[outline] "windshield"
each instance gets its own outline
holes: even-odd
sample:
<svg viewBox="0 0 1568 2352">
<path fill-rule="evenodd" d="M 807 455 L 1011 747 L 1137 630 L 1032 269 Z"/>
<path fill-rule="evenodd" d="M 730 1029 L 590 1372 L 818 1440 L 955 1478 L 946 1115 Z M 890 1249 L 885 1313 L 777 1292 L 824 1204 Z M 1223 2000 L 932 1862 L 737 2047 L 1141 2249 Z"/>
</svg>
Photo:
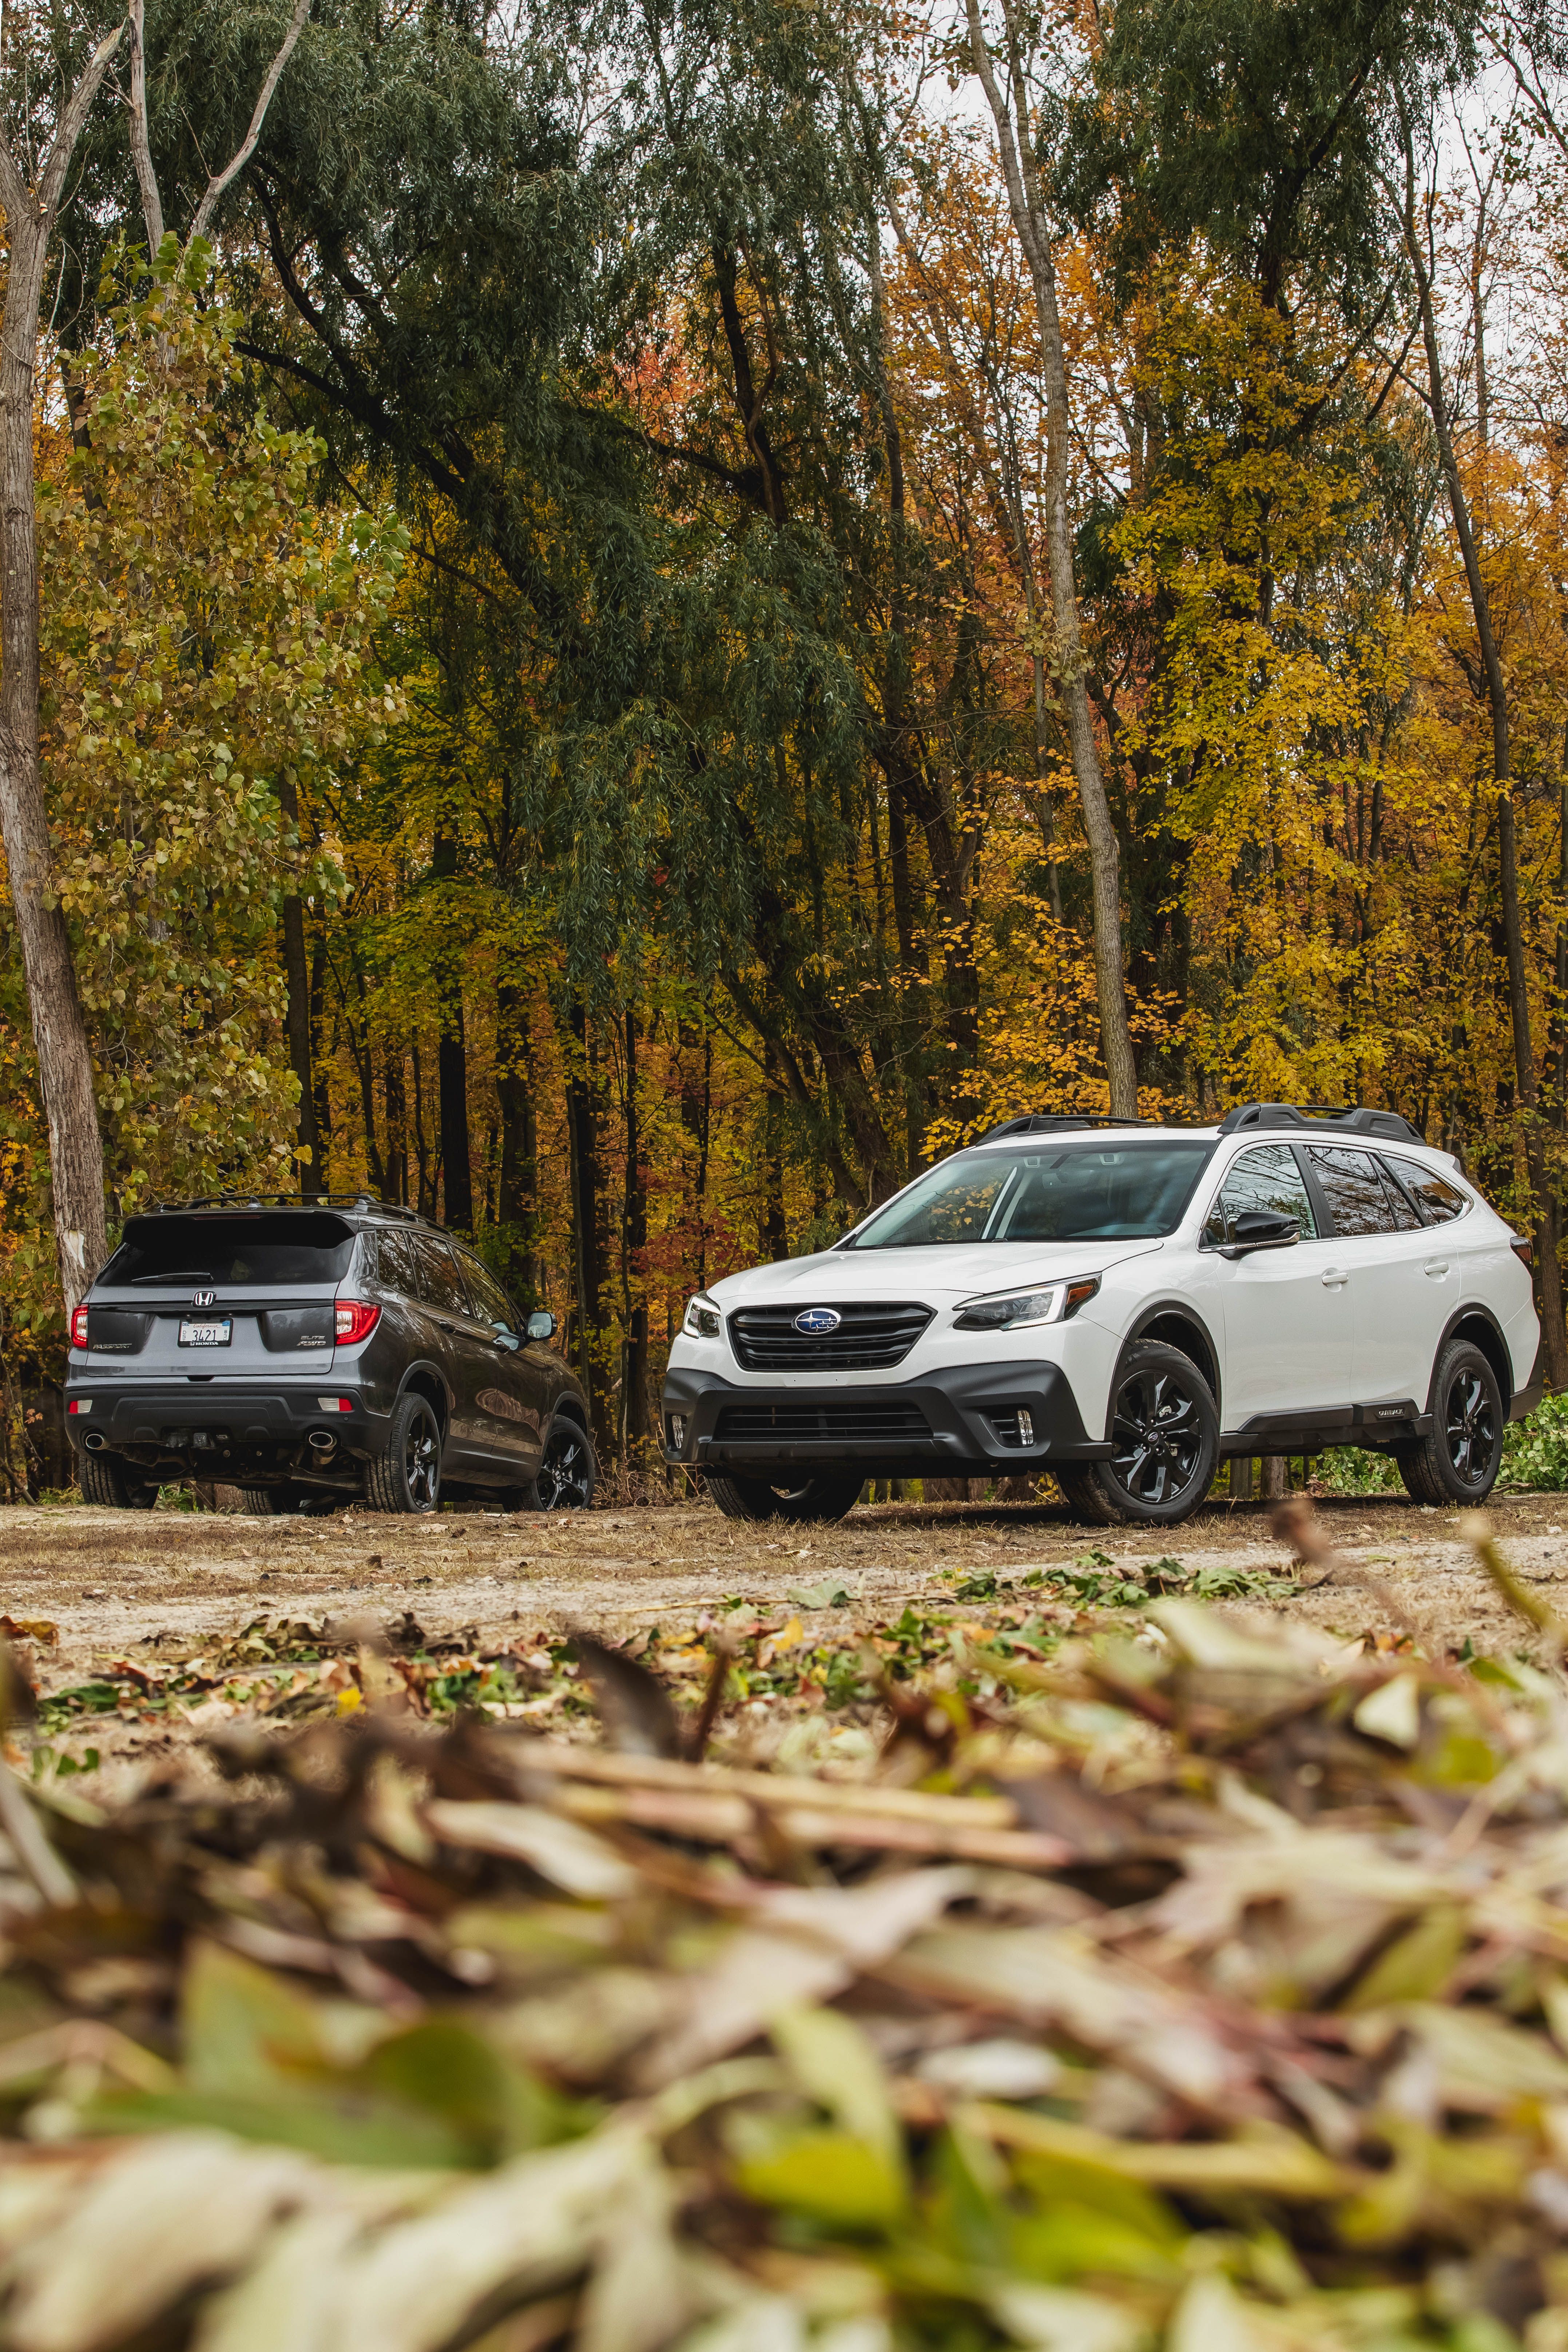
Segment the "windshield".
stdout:
<svg viewBox="0 0 1568 2352">
<path fill-rule="evenodd" d="M 353 1243 L 353 1230 L 331 1213 L 283 1211 L 246 1215 L 225 1213 L 131 1219 L 121 1244 L 99 1280 L 107 1286 L 168 1284 L 281 1286 L 335 1284 L 347 1271 Z"/>
<path fill-rule="evenodd" d="M 1215 1146 L 1210 1139 L 1175 1139 L 1132 1145 L 1065 1144 L 1051 1147 L 962 1153 L 942 1163 L 869 1223 L 846 1245 L 856 1249 L 933 1246 L 982 1243 L 1045 1243 L 1158 1237 L 1171 1234 L 1179 1223 Z"/>
</svg>

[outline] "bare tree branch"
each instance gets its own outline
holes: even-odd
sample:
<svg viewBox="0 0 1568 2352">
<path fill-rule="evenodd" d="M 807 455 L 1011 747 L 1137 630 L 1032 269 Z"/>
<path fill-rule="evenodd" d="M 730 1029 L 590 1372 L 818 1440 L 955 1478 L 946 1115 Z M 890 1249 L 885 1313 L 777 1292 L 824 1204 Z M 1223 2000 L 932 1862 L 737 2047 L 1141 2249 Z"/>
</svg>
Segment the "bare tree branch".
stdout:
<svg viewBox="0 0 1568 2352">
<path fill-rule="evenodd" d="M 164 229 L 161 199 L 152 157 L 146 100 L 144 32 L 144 0 L 131 0 L 129 17 L 132 35 L 130 107 L 130 142 L 147 235 L 150 257 L 155 257 L 162 244 Z"/>
<path fill-rule="evenodd" d="M 92 104 L 124 30 L 123 22 L 100 44 L 65 108 L 53 140 L 37 193 L 36 210 L 39 217 L 51 221 L 59 201 L 68 166 Z"/>
<path fill-rule="evenodd" d="M 309 15 L 311 0 L 297 0 L 290 22 L 261 87 L 246 139 L 226 168 L 211 179 L 192 223 L 189 241 L 205 235 L 221 196 L 248 162 L 257 146 L 271 100 Z"/>
</svg>

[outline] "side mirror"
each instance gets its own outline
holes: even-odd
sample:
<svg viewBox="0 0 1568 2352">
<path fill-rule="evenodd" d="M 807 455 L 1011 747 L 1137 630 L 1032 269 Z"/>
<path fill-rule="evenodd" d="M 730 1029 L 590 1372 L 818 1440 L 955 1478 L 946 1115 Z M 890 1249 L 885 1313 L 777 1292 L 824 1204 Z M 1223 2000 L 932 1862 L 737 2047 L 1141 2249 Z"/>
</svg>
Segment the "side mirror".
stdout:
<svg viewBox="0 0 1568 2352">
<path fill-rule="evenodd" d="M 515 1352 L 521 1349 L 522 1342 L 508 1324 L 499 1321 L 492 1323 L 492 1333 L 496 1345 L 510 1352 Z"/>
<path fill-rule="evenodd" d="M 557 1328 L 557 1320 L 553 1314 L 547 1310 L 539 1310 L 530 1314 L 527 1320 L 527 1338 L 529 1341 L 547 1341 L 553 1337 Z"/>
<path fill-rule="evenodd" d="M 1295 1217 L 1270 1211 L 1247 1211 L 1240 1213 L 1234 1222 L 1229 1241 L 1219 1253 L 1226 1258 L 1235 1259 L 1259 1250 L 1275 1249 L 1293 1245 L 1300 1239 L 1300 1222 Z"/>
</svg>

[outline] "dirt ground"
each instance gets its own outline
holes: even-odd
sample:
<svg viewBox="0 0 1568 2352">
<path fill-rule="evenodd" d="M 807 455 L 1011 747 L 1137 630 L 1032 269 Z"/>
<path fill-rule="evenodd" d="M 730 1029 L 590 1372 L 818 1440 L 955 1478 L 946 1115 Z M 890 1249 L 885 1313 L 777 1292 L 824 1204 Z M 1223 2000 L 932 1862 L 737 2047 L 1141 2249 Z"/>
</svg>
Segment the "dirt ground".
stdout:
<svg viewBox="0 0 1568 2352">
<path fill-rule="evenodd" d="M 1089 1530 L 1050 1506 L 862 1506 L 837 1528 L 736 1527 L 710 1507 L 604 1509 L 577 1517 L 447 1512 L 429 1519 L 375 1516 L 356 1508 L 331 1517 L 277 1520 L 163 1509 L 148 1514 L 63 1507 L 0 1508 L 0 1605 L 14 1620 L 47 1619 L 59 1628 L 58 1643 L 39 1652 L 46 1688 L 59 1688 L 143 1643 L 225 1639 L 261 1617 L 384 1621 L 408 1609 L 434 1633 L 459 1630 L 489 1647 L 584 1626 L 615 1639 L 656 1623 L 668 1635 L 740 1596 L 763 1610 L 832 1578 L 849 1594 L 853 1622 L 872 1622 L 952 1598 L 955 1580 L 994 1573 L 1001 1586 L 1069 1565 L 1096 1548 L 1116 1563 L 1174 1555 L 1194 1570 L 1219 1561 L 1287 1573 L 1289 1557 L 1272 1538 L 1267 1504 L 1218 1505 L 1174 1531 Z M 1354 1580 L 1321 1584 L 1276 1606 L 1347 1636 L 1379 1629 L 1403 1613 L 1426 1649 L 1521 1647 L 1524 1637 L 1458 1535 L 1458 1515 L 1383 1496 L 1318 1499 L 1313 1508 Z M 1494 1497 L 1491 1520 L 1521 1577 L 1567 1610 L 1568 1495 Z"/>
</svg>

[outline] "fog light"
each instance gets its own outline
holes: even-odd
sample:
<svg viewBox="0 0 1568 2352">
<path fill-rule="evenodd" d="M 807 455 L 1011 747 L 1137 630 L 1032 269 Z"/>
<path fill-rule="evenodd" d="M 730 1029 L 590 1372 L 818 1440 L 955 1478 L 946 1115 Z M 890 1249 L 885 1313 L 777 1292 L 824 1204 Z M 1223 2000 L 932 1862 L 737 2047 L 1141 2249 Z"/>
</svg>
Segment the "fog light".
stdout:
<svg viewBox="0 0 1568 2352">
<path fill-rule="evenodd" d="M 1025 1447 L 1031 1447 L 1035 1441 L 1034 1428 L 1031 1412 L 1026 1408 L 1019 1408 L 1017 1414 L 1017 1423 L 1020 1444 Z"/>
<path fill-rule="evenodd" d="M 683 1451 L 686 1438 L 686 1424 L 684 1417 L 679 1415 L 672 1415 L 668 1418 L 672 1449 L 678 1452 Z"/>
<path fill-rule="evenodd" d="M 92 1408 L 92 1400 L 73 1398 L 68 1401 L 67 1409 L 68 1415 L 82 1415 L 90 1414 Z"/>
<path fill-rule="evenodd" d="M 346 1397 L 319 1396 L 318 1406 L 321 1411 L 328 1412 L 346 1413 L 352 1411 L 352 1400 Z"/>
</svg>

